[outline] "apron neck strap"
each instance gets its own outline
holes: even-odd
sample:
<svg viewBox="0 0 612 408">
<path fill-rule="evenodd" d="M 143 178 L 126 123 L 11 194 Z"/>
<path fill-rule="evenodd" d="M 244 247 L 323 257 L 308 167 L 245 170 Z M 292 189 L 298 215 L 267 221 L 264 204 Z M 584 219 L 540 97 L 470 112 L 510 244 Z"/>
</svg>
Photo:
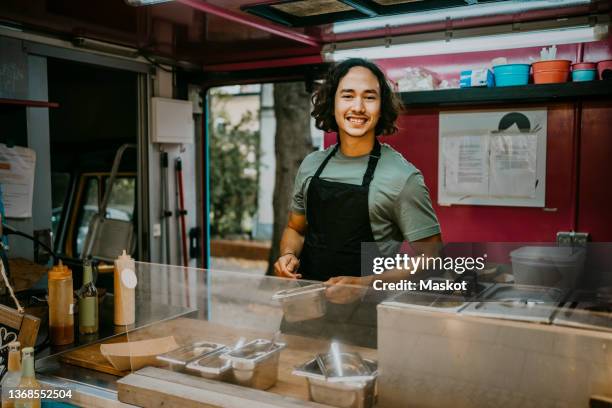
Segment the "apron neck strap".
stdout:
<svg viewBox="0 0 612 408">
<path fill-rule="evenodd" d="M 362 186 L 367 187 L 371 182 L 373 178 L 374 172 L 381 154 L 381 146 L 377 138 L 375 138 L 375 143 L 373 148 L 370 154 L 367 168 L 362 181 Z"/>
<path fill-rule="evenodd" d="M 381 153 L 381 146 L 377 138 L 375 140 L 374 147 L 370 153 L 369 158 L 368 165 L 362 181 L 362 186 L 369 186 L 373 178 L 374 172 Z M 337 143 L 328 156 L 324 160 L 319 167 L 314 175 L 314 178 L 318 178 L 326 166 L 329 161 L 335 154 L 338 150 L 340 146 L 340 143 Z"/>
<path fill-rule="evenodd" d="M 330 153 L 324 160 L 319 167 L 313 177 L 318 179 L 320 175 L 326 166 L 329 161 L 335 154 L 338 150 L 341 143 L 337 143 Z"/>
</svg>

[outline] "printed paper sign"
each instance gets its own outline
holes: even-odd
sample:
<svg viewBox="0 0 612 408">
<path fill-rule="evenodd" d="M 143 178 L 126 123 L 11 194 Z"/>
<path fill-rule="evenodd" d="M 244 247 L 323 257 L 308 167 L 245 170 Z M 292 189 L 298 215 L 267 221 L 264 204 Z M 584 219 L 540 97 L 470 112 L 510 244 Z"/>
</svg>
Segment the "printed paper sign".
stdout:
<svg viewBox="0 0 612 408">
<path fill-rule="evenodd" d="M 36 154 L 34 150 L 22 147 L 8 147 L 4 144 L 0 144 L 0 183 L 2 188 L 5 212 L 6 218 L 28 218 L 32 216 L 32 206 L 34 183 L 34 175 L 36 158 Z"/>
<path fill-rule="evenodd" d="M 439 118 L 438 193 L 438 201 L 440 205 L 462 204 L 467 205 L 494 205 L 544 207 L 545 203 L 547 108 L 524 108 L 519 111 L 512 111 L 495 109 L 475 111 L 463 111 L 441 112 Z"/>
<path fill-rule="evenodd" d="M 490 135 L 490 181 L 489 192 L 490 196 L 534 198 L 536 190 L 536 179 L 537 135 L 530 133 L 502 133 Z"/>
<path fill-rule="evenodd" d="M 443 139 L 443 147 L 445 166 L 445 184 L 447 193 L 454 195 L 466 195 L 473 194 L 484 195 L 488 194 L 489 174 L 488 151 L 488 135 L 474 136 L 467 136 L 448 136 Z"/>
</svg>

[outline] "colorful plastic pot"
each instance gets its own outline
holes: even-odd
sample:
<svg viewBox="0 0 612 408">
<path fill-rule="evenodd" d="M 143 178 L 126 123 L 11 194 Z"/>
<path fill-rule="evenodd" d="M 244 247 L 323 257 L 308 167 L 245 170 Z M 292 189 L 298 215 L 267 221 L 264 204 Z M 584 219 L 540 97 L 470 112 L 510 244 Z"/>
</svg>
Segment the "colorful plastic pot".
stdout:
<svg viewBox="0 0 612 408">
<path fill-rule="evenodd" d="M 548 60 L 546 61 L 540 61 L 532 64 L 533 70 L 534 82 L 535 84 L 558 83 L 567 82 L 569 77 L 571 60 Z"/>
<path fill-rule="evenodd" d="M 495 86 L 500 87 L 509 86 L 526 85 L 529 81 L 529 76 L 530 64 L 505 64 L 493 67 L 495 79 Z"/>
<path fill-rule="evenodd" d="M 572 64 L 572 70 L 587 70 L 596 69 L 597 63 L 591 62 L 579 62 L 581 63 L 576 63 Z"/>
<path fill-rule="evenodd" d="M 599 74 L 599 78 L 602 79 L 611 79 L 612 77 L 612 60 L 604 60 L 597 63 L 597 69 Z"/>
<path fill-rule="evenodd" d="M 574 82 L 591 81 L 595 80 L 597 76 L 597 70 L 593 69 L 578 69 L 572 71 L 572 79 Z"/>
</svg>

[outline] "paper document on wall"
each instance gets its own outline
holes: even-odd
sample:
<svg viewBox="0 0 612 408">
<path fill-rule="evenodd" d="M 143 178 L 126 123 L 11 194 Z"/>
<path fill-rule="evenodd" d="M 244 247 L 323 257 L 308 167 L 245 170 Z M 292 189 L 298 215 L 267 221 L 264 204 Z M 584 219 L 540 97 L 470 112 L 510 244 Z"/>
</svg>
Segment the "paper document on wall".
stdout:
<svg viewBox="0 0 612 408">
<path fill-rule="evenodd" d="M 0 144 L 0 183 L 2 187 L 5 211 L 6 218 L 27 218 L 32 216 L 32 208 L 36 154 L 34 150 L 22 147 L 8 147 L 4 144 Z"/>
<path fill-rule="evenodd" d="M 439 116 L 438 173 L 438 201 L 440 205 L 481 205 L 539 207 L 545 207 L 546 176 L 547 126 L 548 116 L 546 107 L 532 107 L 519 110 L 491 109 L 441 112 Z"/>
<path fill-rule="evenodd" d="M 488 194 L 489 177 L 488 146 L 488 135 L 449 135 L 442 138 L 443 145 L 442 148 L 445 164 L 445 171 L 444 176 L 446 192 L 452 195 L 484 195 Z"/>
<path fill-rule="evenodd" d="M 533 198 L 536 193 L 536 181 L 537 133 L 504 132 L 491 134 L 490 141 L 490 181 L 489 192 L 490 196 Z"/>
</svg>

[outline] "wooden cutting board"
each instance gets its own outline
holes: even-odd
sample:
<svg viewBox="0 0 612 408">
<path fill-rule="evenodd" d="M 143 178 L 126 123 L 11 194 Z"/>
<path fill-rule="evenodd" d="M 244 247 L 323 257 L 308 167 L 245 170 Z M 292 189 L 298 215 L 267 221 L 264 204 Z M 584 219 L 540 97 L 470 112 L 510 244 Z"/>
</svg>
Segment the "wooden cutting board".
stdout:
<svg viewBox="0 0 612 408">
<path fill-rule="evenodd" d="M 100 343 L 96 343 L 62 354 L 60 357 L 60 361 L 68 364 L 86 368 L 113 375 L 122 377 L 130 373 L 127 371 L 122 371 L 115 369 L 105 357 L 100 352 Z M 121 342 L 126 342 L 126 336 L 119 336 L 104 341 L 105 344 Z"/>
</svg>

